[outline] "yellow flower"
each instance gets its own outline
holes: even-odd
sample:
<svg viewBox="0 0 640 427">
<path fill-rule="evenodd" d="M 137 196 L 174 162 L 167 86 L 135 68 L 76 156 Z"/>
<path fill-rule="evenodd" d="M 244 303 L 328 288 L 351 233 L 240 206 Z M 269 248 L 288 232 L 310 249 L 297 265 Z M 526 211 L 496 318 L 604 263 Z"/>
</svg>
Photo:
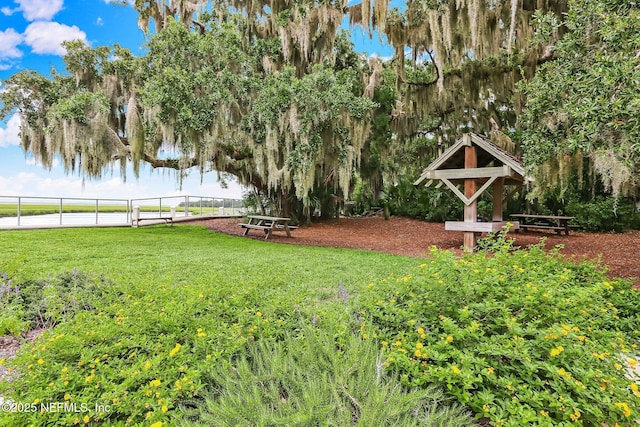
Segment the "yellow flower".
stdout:
<svg viewBox="0 0 640 427">
<path fill-rule="evenodd" d="M 40 365 L 44 363 L 44 360 L 42 359 L 38 359 L 37 363 Z"/>
<path fill-rule="evenodd" d="M 164 424 L 160 421 L 157 422 L 150 425 L 152 426 L 149 427 L 162 427 L 163 425 Z"/>
<path fill-rule="evenodd" d="M 622 402 L 618 402 L 614 404 L 616 407 L 620 408 L 625 416 L 625 417 L 629 417 L 631 415 L 631 411 L 626 403 Z"/>
<path fill-rule="evenodd" d="M 569 415 L 571 420 L 573 421 L 577 421 L 580 418 L 581 414 L 578 409 L 574 409 L 574 413 L 573 413 Z"/>
<path fill-rule="evenodd" d="M 168 411 L 168 407 L 167 405 L 163 405 L 161 409 L 162 414 L 163 413 L 166 413 Z"/>
<path fill-rule="evenodd" d="M 263 314 L 259 311 L 255 314 L 259 317 L 262 317 Z"/>
<path fill-rule="evenodd" d="M 449 343 L 450 343 L 454 341 L 454 338 L 450 335 L 446 337 L 446 341 Z"/>
<path fill-rule="evenodd" d="M 181 344 L 177 343 L 175 347 L 170 351 L 169 356 L 172 357 L 176 355 L 181 348 L 182 347 Z"/>
<path fill-rule="evenodd" d="M 155 380 L 150 381 L 150 386 L 155 387 L 157 387 L 161 385 L 161 381 L 157 379 L 153 379 Z"/>
<path fill-rule="evenodd" d="M 493 374 L 495 371 L 496 370 L 492 367 L 490 367 L 486 369 L 487 374 Z"/>
<path fill-rule="evenodd" d="M 422 354 L 420 350 L 418 349 L 416 349 L 414 353 L 415 356 L 417 357 L 421 357 Z"/>
<path fill-rule="evenodd" d="M 84 423 L 89 423 L 90 419 L 91 418 L 87 415 L 86 414 L 83 418 Z"/>
<path fill-rule="evenodd" d="M 451 369 L 454 374 L 460 374 L 461 372 L 461 370 L 456 366 L 458 365 L 453 365 L 452 364 Z"/>
<path fill-rule="evenodd" d="M 152 367 L 152 363 L 149 361 L 147 361 L 144 366 L 147 370 L 151 368 Z"/>
<path fill-rule="evenodd" d="M 198 328 L 197 331 L 197 336 L 200 337 L 204 337 L 208 335 L 203 331 L 203 329 L 202 328 Z"/>
<path fill-rule="evenodd" d="M 557 356 L 564 351 L 564 348 L 562 346 L 558 346 L 558 347 L 551 349 L 550 354 L 550 356 L 554 357 Z"/>
<path fill-rule="evenodd" d="M 416 347 L 417 349 L 421 349 L 423 348 L 423 344 L 421 342 L 417 342 L 419 343 L 416 343 Z"/>
<path fill-rule="evenodd" d="M 70 395 L 71 394 L 67 393 L 64 395 L 64 399 L 65 401 L 70 400 Z"/>
</svg>

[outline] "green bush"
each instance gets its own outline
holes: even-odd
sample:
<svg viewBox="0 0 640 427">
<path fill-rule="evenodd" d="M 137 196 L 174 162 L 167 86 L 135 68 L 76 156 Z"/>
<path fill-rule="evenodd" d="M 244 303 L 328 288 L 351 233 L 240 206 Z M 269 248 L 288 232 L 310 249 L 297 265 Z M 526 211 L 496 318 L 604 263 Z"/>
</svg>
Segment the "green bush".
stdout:
<svg viewBox="0 0 640 427">
<path fill-rule="evenodd" d="M 391 214 L 396 215 L 422 219 L 433 222 L 443 222 L 446 220 L 456 220 L 462 218 L 463 204 L 452 192 L 447 189 L 420 186 L 416 187 L 410 182 L 405 179 L 401 179 L 397 185 L 387 187 L 384 192 L 382 202 L 385 206 L 389 208 Z"/>
<path fill-rule="evenodd" d="M 470 407 L 479 418 L 486 417 L 496 426 L 551 425 L 630 425 L 640 417 L 640 394 L 636 383 L 625 376 L 630 365 L 635 365 L 640 335 L 640 293 L 627 281 L 608 279 L 602 269 L 591 263 L 572 264 L 564 261 L 557 251 L 547 254 L 538 246 L 513 252 L 510 243 L 498 237 L 490 247 L 495 251 L 491 256 L 481 253 L 457 258 L 450 252 L 432 249 L 432 257 L 405 276 L 371 283 L 362 298 L 365 313 L 382 342 L 385 353 L 384 363 L 390 370 L 397 371 L 406 386 L 436 385 L 444 388 L 461 403 Z"/>
<path fill-rule="evenodd" d="M 589 202 L 582 202 L 573 200 L 567 203 L 565 210 L 567 215 L 577 217 L 573 222 L 581 228 L 587 231 L 611 231 L 620 232 L 630 229 L 640 229 L 640 212 L 637 211 L 635 205 L 632 200 L 623 198 L 606 197 L 600 196 Z"/>
<path fill-rule="evenodd" d="M 472 418 L 458 405 L 445 398 L 442 392 L 434 387 L 405 390 L 393 377 L 388 377 L 382 364 L 380 351 L 376 342 L 351 333 L 343 333 L 308 326 L 297 333 L 288 333 L 283 341 L 259 340 L 251 343 L 228 363 L 217 365 L 204 380 L 209 389 L 203 402 L 196 402 L 196 410 L 187 411 L 181 426 L 235 426 L 239 425 L 262 426 L 280 425 L 311 426 L 327 425 L 338 426 L 356 425 L 361 426 L 442 426 L 461 427 L 474 425 Z"/>
<path fill-rule="evenodd" d="M 0 284 L 0 307 L 3 311 L 0 315 L 0 334 L 10 333 L 15 335 L 28 329 L 41 328 L 49 328 L 74 315 L 80 311 L 93 309 L 95 301 L 104 301 L 110 287 L 109 283 L 101 278 L 93 278 L 74 269 L 72 272 L 68 272 L 46 279 L 29 280 L 17 285 L 4 273 L 4 282 Z"/>
</svg>

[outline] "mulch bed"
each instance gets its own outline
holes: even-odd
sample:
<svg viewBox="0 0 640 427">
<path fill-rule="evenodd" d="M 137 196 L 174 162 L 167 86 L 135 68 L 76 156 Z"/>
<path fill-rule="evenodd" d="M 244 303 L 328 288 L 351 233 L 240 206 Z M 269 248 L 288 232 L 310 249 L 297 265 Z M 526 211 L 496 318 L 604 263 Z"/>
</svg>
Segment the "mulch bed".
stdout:
<svg viewBox="0 0 640 427">
<path fill-rule="evenodd" d="M 392 217 L 386 221 L 380 217 L 349 217 L 316 222 L 308 227 L 301 227 L 292 232 L 292 237 L 288 238 L 284 233 L 274 233 L 268 241 L 279 243 L 368 250 L 415 257 L 426 257 L 431 246 L 460 252 L 464 233 L 460 232 L 445 231 L 443 223 L 431 223 L 400 217 Z M 546 237 L 545 248 L 550 249 L 562 244 L 561 253 L 577 260 L 585 258 L 600 260 L 608 267 L 610 276 L 636 279 L 636 286 L 640 288 L 640 231 L 636 230 L 623 233 L 593 233 L 573 232 L 568 236 L 559 236 L 552 232 L 529 231 L 509 234 L 515 239 L 516 245 L 523 247 L 539 243 L 542 237 Z M 240 218 L 217 218 L 192 222 L 188 224 L 199 224 L 226 234 L 241 236 L 243 229 L 238 225 L 244 221 Z M 265 236 L 254 229 L 248 233 L 247 238 L 263 240 Z"/>
</svg>

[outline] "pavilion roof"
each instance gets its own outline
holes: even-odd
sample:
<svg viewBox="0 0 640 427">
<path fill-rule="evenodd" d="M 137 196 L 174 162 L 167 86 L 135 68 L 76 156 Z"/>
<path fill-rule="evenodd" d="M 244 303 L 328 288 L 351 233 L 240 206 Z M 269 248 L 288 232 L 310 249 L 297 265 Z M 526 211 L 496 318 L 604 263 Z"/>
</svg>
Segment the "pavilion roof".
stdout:
<svg viewBox="0 0 640 427">
<path fill-rule="evenodd" d="M 517 157 L 501 148 L 485 137 L 474 133 L 467 133 L 460 138 L 427 167 L 423 171 L 420 177 L 413 184 L 417 185 L 428 179 L 427 186 L 434 179 L 445 179 L 451 182 L 458 182 L 466 179 L 473 178 L 481 180 L 493 177 L 505 178 L 505 184 L 521 184 L 525 179 L 524 165 Z M 465 169 L 465 146 L 476 146 L 477 168 L 471 169 Z"/>
</svg>

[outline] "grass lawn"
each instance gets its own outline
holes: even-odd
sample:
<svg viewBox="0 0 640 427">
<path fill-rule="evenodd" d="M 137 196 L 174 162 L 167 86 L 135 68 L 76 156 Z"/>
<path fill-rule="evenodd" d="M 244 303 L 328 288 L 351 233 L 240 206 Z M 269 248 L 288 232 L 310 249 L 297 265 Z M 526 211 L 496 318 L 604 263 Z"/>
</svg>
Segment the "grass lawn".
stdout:
<svg viewBox="0 0 640 427">
<path fill-rule="evenodd" d="M 630 364 L 639 342 L 640 298 L 626 281 L 611 281 L 594 265 L 569 263 L 536 249 L 512 252 L 506 241 L 492 241 L 494 255 L 475 254 L 460 258 L 435 250 L 427 260 L 364 251 L 287 245 L 227 236 L 196 226 L 158 227 L 130 229 L 66 229 L 1 232 L 0 278 L 0 333 L 19 333 L 38 326 L 53 327 L 15 358 L 2 363 L 20 371 L 20 378 L 0 384 L 0 394 L 40 411 L 0 412 L 0 425 L 135 425 L 159 427 L 173 425 L 369 425 L 409 425 L 464 426 L 471 422 L 459 405 L 497 425 L 516 426 L 534 422 L 540 425 L 587 425 L 594 420 L 621 423 L 638 417 L 640 391 L 624 374 L 627 356 Z M 88 411 L 42 411 L 41 404 L 50 402 L 87 407 Z"/>
</svg>

